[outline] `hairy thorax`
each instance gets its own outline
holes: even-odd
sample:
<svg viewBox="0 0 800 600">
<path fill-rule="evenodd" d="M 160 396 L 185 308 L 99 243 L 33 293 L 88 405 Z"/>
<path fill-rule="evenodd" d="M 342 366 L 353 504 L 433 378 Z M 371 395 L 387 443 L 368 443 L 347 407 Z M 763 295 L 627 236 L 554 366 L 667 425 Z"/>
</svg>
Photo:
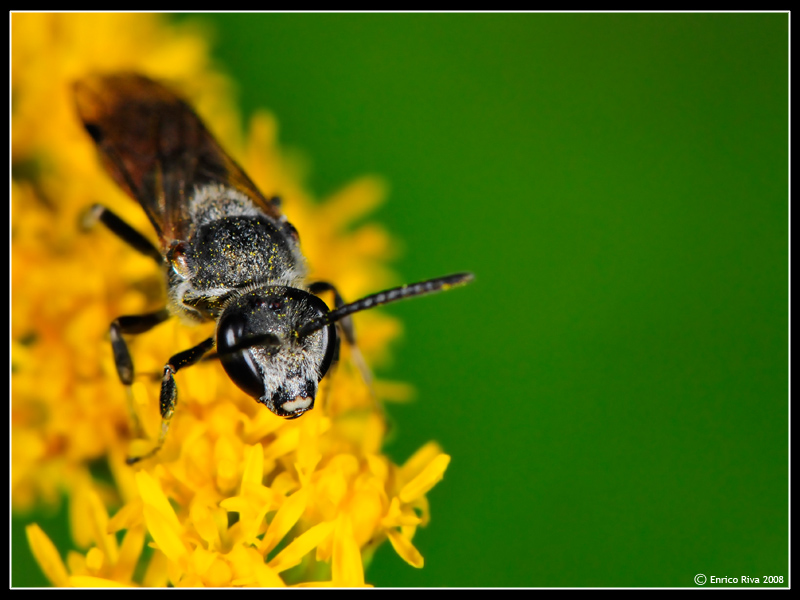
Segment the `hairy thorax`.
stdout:
<svg viewBox="0 0 800 600">
<path fill-rule="evenodd" d="M 285 220 L 278 222 L 260 211 L 246 196 L 232 189 L 217 185 L 198 188 L 191 202 L 194 224 L 186 240 L 174 241 L 168 252 L 167 277 L 169 292 L 169 308 L 172 313 L 190 322 L 200 322 L 215 319 L 233 294 L 241 293 L 256 286 L 277 285 L 304 288 L 306 269 L 294 228 Z"/>
</svg>

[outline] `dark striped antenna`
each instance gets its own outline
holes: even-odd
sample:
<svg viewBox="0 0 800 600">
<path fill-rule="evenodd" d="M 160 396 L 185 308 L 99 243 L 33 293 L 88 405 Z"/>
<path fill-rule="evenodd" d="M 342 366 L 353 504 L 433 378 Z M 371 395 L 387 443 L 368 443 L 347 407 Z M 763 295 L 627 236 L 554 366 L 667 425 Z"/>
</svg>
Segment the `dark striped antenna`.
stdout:
<svg viewBox="0 0 800 600">
<path fill-rule="evenodd" d="M 421 282 L 402 286 L 377 293 L 340 307 L 310 321 L 298 330 L 297 336 L 302 337 L 321 329 L 354 313 L 407 298 L 443 291 L 469 283 L 474 279 L 474 275 L 470 273 L 458 273 Z"/>
</svg>

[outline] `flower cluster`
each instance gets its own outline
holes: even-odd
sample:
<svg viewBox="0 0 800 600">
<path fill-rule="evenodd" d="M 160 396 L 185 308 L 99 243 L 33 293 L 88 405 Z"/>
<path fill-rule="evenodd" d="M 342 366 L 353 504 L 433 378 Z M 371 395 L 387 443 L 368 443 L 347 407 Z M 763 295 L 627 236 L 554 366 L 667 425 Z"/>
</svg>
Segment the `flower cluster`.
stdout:
<svg viewBox="0 0 800 600">
<path fill-rule="evenodd" d="M 201 363 L 176 375 L 181 397 L 165 445 L 157 455 L 130 468 L 125 457 L 143 454 L 159 433 L 158 374 L 169 356 L 211 335 L 208 327 L 188 328 L 172 320 L 129 342 L 138 374 L 128 398 L 116 374 L 107 334 L 109 323 L 119 315 L 144 313 L 164 306 L 164 288 L 155 266 L 104 230 L 81 231 L 80 212 L 100 200 L 142 232 L 151 230 L 143 211 L 117 188 L 99 166 L 94 147 L 78 123 L 71 96 L 71 82 L 91 72 L 136 71 L 177 84 L 222 143 L 263 190 L 282 196 L 284 210 L 301 234 L 302 246 L 316 279 L 334 281 L 346 297 L 356 298 L 392 281 L 384 265 L 392 252 L 391 240 L 378 225 L 349 226 L 380 203 L 384 192 L 380 181 L 363 177 L 320 204 L 304 189 L 297 168 L 279 151 L 275 121 L 267 114 L 256 115 L 242 141 L 227 79 L 209 68 L 205 38 L 194 30 L 170 26 L 152 15 L 16 14 L 12 15 L 12 497 L 15 510 L 68 497 L 72 535 L 76 548 L 64 560 L 46 534 L 35 524 L 28 526 L 29 545 L 53 585 L 198 586 L 364 585 L 364 563 L 386 538 L 405 561 L 420 568 L 424 561 L 412 542 L 415 530 L 430 520 L 426 492 L 442 478 L 450 458 L 431 442 L 398 467 L 381 452 L 387 424 L 374 395 L 384 400 L 403 399 L 408 391 L 404 384 L 376 380 L 373 395 L 344 347 L 341 363 L 323 382 L 315 409 L 296 421 L 280 420 L 237 389 L 214 362 Z M 359 347 L 371 363 L 380 362 L 400 324 L 375 310 L 358 316 Z M 107 464 L 109 477 L 95 477 L 90 465 Z"/>
</svg>

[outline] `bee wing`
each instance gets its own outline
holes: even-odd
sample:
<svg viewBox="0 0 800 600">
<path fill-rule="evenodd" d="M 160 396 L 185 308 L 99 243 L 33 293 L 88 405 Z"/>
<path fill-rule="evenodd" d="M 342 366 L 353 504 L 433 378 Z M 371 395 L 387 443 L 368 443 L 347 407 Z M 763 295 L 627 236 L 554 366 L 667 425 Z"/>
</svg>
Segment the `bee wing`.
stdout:
<svg viewBox="0 0 800 600">
<path fill-rule="evenodd" d="M 188 212 L 190 198 L 196 185 L 215 183 L 233 187 L 245 194 L 268 215 L 276 219 L 280 217 L 277 206 L 266 199 L 243 171 L 222 149 L 190 107 L 166 87 L 140 75 L 122 74 L 88 78 L 75 83 L 74 88 L 78 112 L 86 129 L 99 148 L 107 169 L 118 184 L 141 203 L 156 230 L 164 249 L 168 248 L 173 240 L 184 240 L 191 225 Z"/>
</svg>

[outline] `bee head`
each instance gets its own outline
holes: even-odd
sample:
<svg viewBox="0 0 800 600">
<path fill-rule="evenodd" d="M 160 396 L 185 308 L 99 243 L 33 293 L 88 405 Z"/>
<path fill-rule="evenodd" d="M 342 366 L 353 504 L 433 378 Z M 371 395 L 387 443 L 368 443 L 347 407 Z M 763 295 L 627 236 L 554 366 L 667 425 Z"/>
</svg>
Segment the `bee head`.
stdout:
<svg viewBox="0 0 800 600">
<path fill-rule="evenodd" d="M 464 285 L 475 279 L 471 273 L 458 273 L 386 290 L 338 307 L 332 311 L 317 297 L 303 290 L 281 286 L 263 286 L 237 295 L 225 305 L 217 326 L 217 350 L 225 371 L 239 387 L 265 405 L 276 415 L 294 419 L 313 407 L 318 384 L 329 368 L 338 347 L 336 323 L 357 312 L 399 300 L 428 294 Z"/>
<path fill-rule="evenodd" d="M 297 334 L 307 323 L 328 313 L 328 308 L 319 298 L 302 290 L 281 286 L 264 286 L 234 297 L 224 308 L 217 326 L 217 349 L 223 368 L 236 385 L 259 402 L 264 404 L 276 415 L 287 418 L 296 418 L 313 408 L 319 382 L 327 371 L 332 361 L 337 342 L 334 324 L 301 336 Z"/>
</svg>

